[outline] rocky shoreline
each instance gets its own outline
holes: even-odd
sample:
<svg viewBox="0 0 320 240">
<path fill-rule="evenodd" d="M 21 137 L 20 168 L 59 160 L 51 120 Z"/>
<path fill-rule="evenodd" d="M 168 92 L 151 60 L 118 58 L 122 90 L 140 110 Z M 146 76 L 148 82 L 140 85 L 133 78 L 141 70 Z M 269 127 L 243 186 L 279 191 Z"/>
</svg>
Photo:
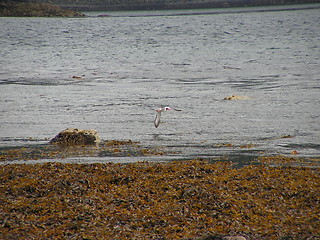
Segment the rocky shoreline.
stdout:
<svg viewBox="0 0 320 240">
<path fill-rule="evenodd" d="M 14 2 L 1 2 L 0 5 L 0 17 L 84 17 L 85 15 L 79 12 L 67 9 L 63 9 L 58 6 L 48 3 L 44 3 Z"/>
<path fill-rule="evenodd" d="M 204 160 L 194 160 L 166 163 L 151 163 L 145 162 L 129 164 L 65 164 L 57 163 L 35 164 L 10 164 L 1 166 L 0 223 L 1 227 L 0 238 L 5 239 L 21 238 L 26 239 L 193 239 L 199 240 L 210 239 L 320 239 L 319 205 L 320 195 L 319 191 L 320 177 L 318 168 L 251 166 L 235 169 L 228 163 L 210 163 Z"/>
</svg>

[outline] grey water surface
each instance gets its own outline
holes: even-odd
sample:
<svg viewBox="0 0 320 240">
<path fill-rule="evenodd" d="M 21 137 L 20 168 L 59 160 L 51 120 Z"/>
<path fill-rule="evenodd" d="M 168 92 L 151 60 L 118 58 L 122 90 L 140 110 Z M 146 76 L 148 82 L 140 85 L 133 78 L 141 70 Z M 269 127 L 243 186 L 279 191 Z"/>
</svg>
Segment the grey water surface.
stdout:
<svg viewBox="0 0 320 240">
<path fill-rule="evenodd" d="M 62 130 L 71 127 L 97 130 L 103 140 L 128 140 L 139 141 L 142 145 L 162 147 L 173 153 L 170 159 L 189 159 L 197 157 L 211 158 L 228 155 L 239 156 L 289 154 L 295 150 L 303 157 L 320 157 L 320 8 L 299 10 L 242 12 L 174 16 L 163 11 L 155 16 L 129 16 L 125 12 L 116 17 L 61 18 L 0 18 L 0 149 L 21 146 L 44 144 Z M 162 122 L 157 129 L 153 124 L 156 108 L 167 105 L 183 110 L 163 113 Z M 249 100 L 227 101 L 222 98 L 233 94 L 253 97 Z M 87 161 L 119 161 L 111 157 L 92 158 Z M 130 162 L 135 158 L 128 158 L 120 161 Z M 71 160 L 82 162 L 81 158 Z"/>
</svg>

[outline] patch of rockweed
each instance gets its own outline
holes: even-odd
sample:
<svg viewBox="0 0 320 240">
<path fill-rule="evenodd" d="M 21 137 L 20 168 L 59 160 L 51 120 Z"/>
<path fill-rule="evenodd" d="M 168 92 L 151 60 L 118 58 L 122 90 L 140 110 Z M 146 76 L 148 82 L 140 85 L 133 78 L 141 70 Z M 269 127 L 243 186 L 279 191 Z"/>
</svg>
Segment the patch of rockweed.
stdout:
<svg viewBox="0 0 320 240">
<path fill-rule="evenodd" d="M 0 171 L 0 239 L 18 238 L 31 239 L 166 239 L 206 239 L 211 236 L 240 235 L 250 239 L 313 239 L 320 235 L 319 215 L 320 211 L 320 196 L 319 190 L 320 180 L 318 168 L 306 168 L 255 166 L 249 166 L 237 169 L 226 163 L 211 163 L 199 160 L 166 163 L 102 164 L 67 164 L 53 163 L 30 165 L 3 165 Z"/>
</svg>

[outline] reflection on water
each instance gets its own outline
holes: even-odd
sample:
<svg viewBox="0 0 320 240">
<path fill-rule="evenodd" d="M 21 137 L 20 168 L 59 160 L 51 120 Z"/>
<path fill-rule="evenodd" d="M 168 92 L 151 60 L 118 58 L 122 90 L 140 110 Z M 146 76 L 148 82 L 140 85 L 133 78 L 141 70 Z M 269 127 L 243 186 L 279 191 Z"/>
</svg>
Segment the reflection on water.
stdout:
<svg viewBox="0 0 320 240">
<path fill-rule="evenodd" d="M 1 148 L 45 143 L 63 129 L 71 127 L 97 130 L 103 140 L 120 139 L 137 141 L 146 146 L 163 147 L 174 154 L 169 158 L 186 159 L 198 157 L 213 158 L 229 155 L 240 156 L 284 154 L 289 156 L 294 150 L 302 157 L 319 157 L 320 87 L 320 49 L 320 21 L 318 9 L 295 10 L 297 11 L 252 12 L 175 16 L 128 17 L 67 19 L 59 18 L 1 18 L 0 81 L 0 144 Z M 153 124 L 155 109 L 164 105 L 180 108 L 181 112 L 164 113 L 159 127 L 155 129 Z M 252 97 L 248 100 L 228 101 L 222 99 L 233 94 Z M 111 158 L 100 158 L 104 161 L 118 161 Z M 288 135 L 293 137 L 282 138 Z"/>
</svg>

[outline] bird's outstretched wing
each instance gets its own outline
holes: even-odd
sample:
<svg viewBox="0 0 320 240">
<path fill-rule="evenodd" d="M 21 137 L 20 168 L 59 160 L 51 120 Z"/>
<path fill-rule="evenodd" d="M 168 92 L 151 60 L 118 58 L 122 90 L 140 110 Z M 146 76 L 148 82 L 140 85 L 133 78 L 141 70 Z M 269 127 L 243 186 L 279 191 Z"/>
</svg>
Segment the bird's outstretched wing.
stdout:
<svg viewBox="0 0 320 240">
<path fill-rule="evenodd" d="M 160 122 L 161 112 L 159 111 L 160 112 L 156 112 L 156 116 L 154 122 L 155 127 L 157 128 L 159 126 Z"/>
</svg>

